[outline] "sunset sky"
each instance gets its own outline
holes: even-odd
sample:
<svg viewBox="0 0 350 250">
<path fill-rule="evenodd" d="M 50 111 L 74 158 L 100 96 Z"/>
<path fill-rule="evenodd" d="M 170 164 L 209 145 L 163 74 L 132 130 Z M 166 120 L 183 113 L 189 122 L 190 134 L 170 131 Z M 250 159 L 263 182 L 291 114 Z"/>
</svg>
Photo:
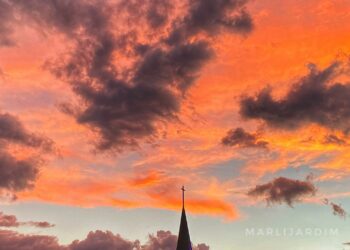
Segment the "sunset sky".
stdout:
<svg viewBox="0 0 350 250">
<path fill-rule="evenodd" d="M 346 212 L 350 205 L 350 0 L 171 0 L 0 0 L 0 146 L 0 250 L 101 250 L 95 241 L 106 240 L 105 249 L 132 250 L 159 250 L 176 243 L 181 211 L 181 185 L 186 187 L 186 208 L 191 238 L 196 250 L 267 250 L 275 249 L 294 250 L 342 250 L 350 240 L 350 221 Z M 247 235 L 247 229 L 279 230 L 288 229 L 313 230 L 312 235 Z M 32 244 L 30 249 L 21 244 L 27 239 Z M 331 229 L 337 229 L 336 235 L 325 235 Z M 314 229 L 322 229 L 322 235 L 315 234 Z"/>
</svg>

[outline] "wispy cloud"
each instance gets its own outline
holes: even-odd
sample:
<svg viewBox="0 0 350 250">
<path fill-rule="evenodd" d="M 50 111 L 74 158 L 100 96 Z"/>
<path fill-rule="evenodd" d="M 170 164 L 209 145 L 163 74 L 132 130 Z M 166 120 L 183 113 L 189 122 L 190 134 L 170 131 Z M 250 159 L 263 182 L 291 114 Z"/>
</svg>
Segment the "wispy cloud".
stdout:
<svg viewBox="0 0 350 250">
<path fill-rule="evenodd" d="M 0 213 L 0 227 L 13 227 L 26 226 L 31 226 L 39 228 L 48 228 L 56 226 L 46 221 L 38 222 L 34 221 L 24 222 L 18 221 L 17 217 L 13 215 L 7 215 L 1 212 Z"/>
</svg>

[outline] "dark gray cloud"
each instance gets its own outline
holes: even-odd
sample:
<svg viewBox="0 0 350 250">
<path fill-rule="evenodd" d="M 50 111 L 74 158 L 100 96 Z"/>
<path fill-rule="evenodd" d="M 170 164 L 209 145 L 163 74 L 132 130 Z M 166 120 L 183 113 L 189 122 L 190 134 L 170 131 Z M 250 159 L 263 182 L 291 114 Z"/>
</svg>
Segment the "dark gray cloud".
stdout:
<svg viewBox="0 0 350 250">
<path fill-rule="evenodd" d="M 38 174 L 38 164 L 33 160 L 18 160 L 14 157 L 8 153 L 4 151 L 0 151 L 0 189 L 6 189 L 10 191 L 18 191 L 33 187 L 35 181 Z"/>
<path fill-rule="evenodd" d="M 189 1 L 189 5 L 188 14 L 181 19 L 174 22 L 172 31 L 167 39 L 168 44 L 179 43 L 185 41 L 189 38 L 199 33 L 205 33 L 208 35 L 215 35 L 221 32 L 230 31 L 228 32 L 249 33 L 253 28 L 253 24 L 252 19 L 245 9 L 246 0 L 219 0 L 215 1 L 207 0 L 198 0 L 196 1 Z"/>
<path fill-rule="evenodd" d="M 211 54 L 206 43 L 193 43 L 179 46 L 168 51 L 158 48 L 150 50 L 145 54 L 142 60 L 138 63 L 132 86 L 124 82 L 119 81 L 111 75 L 103 73 L 103 70 L 98 72 L 97 76 L 95 71 L 88 81 L 99 81 L 102 85 L 101 90 L 96 91 L 91 82 L 86 82 L 82 84 L 72 83 L 75 85 L 74 89 L 86 102 L 86 109 L 75 114 L 79 123 L 90 125 L 97 129 L 101 135 L 101 139 L 98 145 L 98 149 L 108 149 L 121 146 L 137 146 L 137 139 L 153 135 L 156 131 L 155 123 L 159 121 L 176 120 L 176 113 L 180 110 L 181 100 L 180 95 L 175 93 L 173 89 L 180 91 L 184 90 L 191 84 L 195 77 L 196 72 L 202 65 L 205 60 L 209 59 Z M 99 66 L 108 68 L 109 62 L 99 59 Z M 89 64 L 82 66 L 89 67 Z"/>
<path fill-rule="evenodd" d="M 258 119 L 262 120 L 272 127 L 277 127 L 290 129 L 294 129 L 309 123 L 314 123 L 328 128 L 341 130 L 345 132 L 350 128 L 350 84 L 336 82 L 335 79 L 342 71 L 340 64 L 335 63 L 322 70 L 318 70 L 315 65 L 311 65 L 309 74 L 303 77 L 297 81 L 283 98 L 279 99 L 274 99 L 271 94 L 271 89 L 266 89 L 257 94 L 255 97 L 243 97 L 240 103 L 240 113 L 244 118 L 253 119 Z"/>
<path fill-rule="evenodd" d="M 237 128 L 231 130 L 227 132 L 226 137 L 222 138 L 221 143 L 226 146 L 231 146 L 248 147 L 267 148 L 268 144 L 268 142 L 261 140 L 259 140 L 259 136 L 256 134 L 250 133 L 246 131 L 242 128 Z"/>
<path fill-rule="evenodd" d="M 207 42 L 201 41 L 181 44 L 170 47 L 166 47 L 155 45 L 148 46 L 141 57 L 135 62 L 128 80 L 118 75 L 114 67 L 112 54 L 119 49 L 116 39 L 104 26 L 100 35 L 94 34 L 90 39 L 97 41 L 92 44 L 89 42 L 87 46 L 79 46 L 72 56 L 57 73 L 72 84 L 74 90 L 85 102 L 86 108 L 75 113 L 78 122 L 89 126 L 99 132 L 100 138 L 97 147 L 102 150 L 115 148 L 120 149 L 125 146 L 134 147 L 138 145 L 138 141 L 143 138 L 149 138 L 157 134 L 156 123 L 161 122 L 175 121 L 181 106 L 183 95 L 192 84 L 198 75 L 199 71 L 212 56 L 212 52 Z M 81 58 L 86 59 L 81 62 Z"/>
<path fill-rule="evenodd" d="M 82 35 L 80 29 L 84 29 L 85 32 L 99 34 L 100 32 L 100 28 L 107 24 L 112 10 L 108 9 L 109 5 L 105 4 L 100 1 L 93 0 L 89 1 L 84 0 L 80 1 L 68 0 L 63 1 L 59 0 L 50 0 L 46 1 L 36 0 L 14 0 L 16 1 L 11 1 L 12 7 L 21 18 L 22 20 L 31 22 L 34 21 L 38 28 L 43 32 L 58 31 L 68 34 L 72 36 Z"/>
<path fill-rule="evenodd" d="M 157 0 L 150 0 L 150 2 L 147 7 L 146 19 L 148 22 L 151 28 L 156 29 L 157 29 L 164 26 L 169 20 L 169 14 L 171 10 L 172 10 L 174 6 L 172 5 L 171 1 Z"/>
<path fill-rule="evenodd" d="M 132 241 L 125 239 L 119 235 L 108 231 L 106 232 L 100 231 L 90 232 L 84 240 L 77 240 L 66 246 L 59 245 L 56 237 L 50 236 L 28 235 L 20 234 L 12 231 L 0 230 L 0 249 L 13 250 L 102 250 L 159 250 L 176 249 L 177 236 L 168 231 L 158 231 L 156 235 L 150 235 L 147 243 L 142 246 L 138 240 Z M 193 250 L 209 250 L 208 246 L 203 243 L 193 246 Z"/>
<path fill-rule="evenodd" d="M 28 131 L 19 120 L 18 118 L 8 113 L 2 113 L 0 116 L 0 140 L 4 141 L 9 142 L 17 143 L 32 147 L 41 148 L 48 151 L 52 150 L 53 142 L 49 139 L 42 136 L 37 135 Z"/>
<path fill-rule="evenodd" d="M 332 208 L 333 212 L 333 214 L 342 218 L 346 218 L 347 214 L 345 210 L 344 210 L 340 204 L 338 204 L 331 202 L 330 204 Z"/>
<path fill-rule="evenodd" d="M 266 200 L 268 204 L 280 204 L 285 203 L 291 206 L 296 202 L 298 202 L 303 198 L 307 196 L 314 196 L 317 190 L 313 183 L 311 181 L 309 177 L 304 181 L 291 179 L 283 177 L 278 177 L 267 183 L 259 185 L 257 185 L 248 192 L 248 195 L 254 197 L 262 197 Z"/>
<path fill-rule="evenodd" d="M 339 216 L 341 218 L 345 219 L 347 215 L 347 212 L 345 210 L 341 205 L 342 204 L 337 204 L 333 202 L 331 202 L 327 199 L 324 199 L 324 203 L 325 205 L 329 205 L 331 207 L 332 211 L 335 216 Z"/>
<path fill-rule="evenodd" d="M 0 151 L 0 190 L 6 190 L 14 192 L 33 187 L 34 183 L 39 171 L 38 166 L 39 160 L 29 159 L 19 160 L 7 151 L 7 146 L 12 143 L 19 144 L 30 147 L 41 149 L 45 151 L 51 151 L 54 143 L 49 139 L 35 134 L 28 131 L 19 120 L 17 117 L 7 113 L 0 113 L 0 141 L 2 149 Z"/>
<path fill-rule="evenodd" d="M 78 107 L 70 104 L 61 105 L 64 111 L 74 116 L 78 122 L 89 127 L 100 135 L 96 145 L 99 150 L 115 149 L 121 150 L 125 147 L 137 147 L 140 141 L 151 141 L 158 136 L 157 123 L 177 122 L 177 115 L 188 90 L 194 83 L 204 65 L 214 56 L 208 36 L 214 36 L 222 32 L 230 31 L 241 34 L 250 32 L 252 28 L 252 19 L 245 10 L 246 1 L 238 0 L 224 0 L 214 1 L 202 0 L 184 1 L 186 8 L 181 15 L 173 13 L 172 1 L 149 0 L 141 2 L 135 1 L 80 1 L 68 0 L 64 1 L 54 0 L 45 1 L 37 0 L 17 0 L 12 2 L 12 7 L 24 21 L 35 23 L 37 28 L 45 32 L 59 32 L 75 43 L 75 47 L 63 56 L 59 56 L 57 61 L 52 61 L 46 65 L 57 77 L 69 83 L 81 102 Z M 124 16 L 127 16 L 125 26 L 130 27 L 126 32 L 120 27 Z M 142 24 L 139 20 L 146 20 L 149 28 L 139 29 Z M 193 38 L 196 33 L 203 33 L 207 36 Z M 131 62 L 129 66 L 122 68 L 126 60 Z M 123 15 L 116 21 L 115 17 L 120 14 L 123 10 Z M 179 34 L 180 38 L 173 39 L 174 34 Z"/>
</svg>

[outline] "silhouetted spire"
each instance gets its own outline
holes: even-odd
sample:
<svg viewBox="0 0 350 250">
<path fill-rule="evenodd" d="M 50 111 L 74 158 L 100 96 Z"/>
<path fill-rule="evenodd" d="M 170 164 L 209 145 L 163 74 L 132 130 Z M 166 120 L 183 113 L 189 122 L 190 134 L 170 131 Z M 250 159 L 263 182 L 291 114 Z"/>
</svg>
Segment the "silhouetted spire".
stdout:
<svg viewBox="0 0 350 250">
<path fill-rule="evenodd" d="M 187 222 L 185 210 L 185 201 L 184 196 L 185 190 L 184 185 L 181 190 L 182 190 L 182 212 L 180 226 L 178 238 L 177 246 L 176 250 L 192 250 L 192 246 L 191 244 L 189 232 Z"/>
</svg>

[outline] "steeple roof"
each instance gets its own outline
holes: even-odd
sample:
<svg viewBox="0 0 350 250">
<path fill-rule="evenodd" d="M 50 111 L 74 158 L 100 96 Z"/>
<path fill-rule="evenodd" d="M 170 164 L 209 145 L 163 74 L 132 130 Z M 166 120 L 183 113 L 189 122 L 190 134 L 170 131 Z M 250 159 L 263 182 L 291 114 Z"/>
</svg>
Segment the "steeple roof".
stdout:
<svg viewBox="0 0 350 250">
<path fill-rule="evenodd" d="M 189 231 L 187 221 L 185 209 L 184 194 L 185 190 L 183 186 L 182 188 L 182 200 L 183 202 L 181 219 L 179 232 L 177 246 L 176 250 L 192 250 L 192 246 L 191 244 Z"/>
</svg>

